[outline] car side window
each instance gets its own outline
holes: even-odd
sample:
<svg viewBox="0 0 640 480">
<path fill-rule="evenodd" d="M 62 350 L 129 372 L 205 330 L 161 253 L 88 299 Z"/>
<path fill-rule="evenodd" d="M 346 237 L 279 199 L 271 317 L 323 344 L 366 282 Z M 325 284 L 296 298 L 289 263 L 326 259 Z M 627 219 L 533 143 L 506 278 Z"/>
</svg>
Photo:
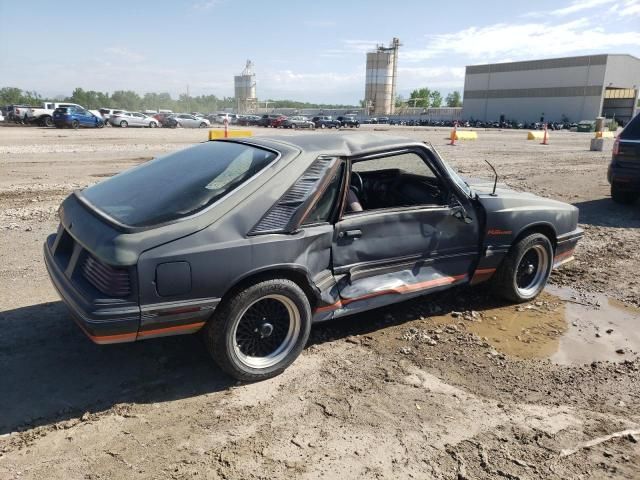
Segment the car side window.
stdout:
<svg viewBox="0 0 640 480">
<path fill-rule="evenodd" d="M 409 152 L 353 162 L 352 171 L 345 209 L 345 214 L 356 213 L 364 211 L 420 206 L 440 206 L 447 205 L 447 191 L 446 186 L 440 177 L 421 156 L 413 152 Z"/>
<path fill-rule="evenodd" d="M 317 201 L 304 220 L 304 225 L 308 225 L 327 222 L 331 220 L 331 215 L 336 206 L 341 187 L 345 164 L 342 163 L 330 181 L 325 190 Z"/>
</svg>

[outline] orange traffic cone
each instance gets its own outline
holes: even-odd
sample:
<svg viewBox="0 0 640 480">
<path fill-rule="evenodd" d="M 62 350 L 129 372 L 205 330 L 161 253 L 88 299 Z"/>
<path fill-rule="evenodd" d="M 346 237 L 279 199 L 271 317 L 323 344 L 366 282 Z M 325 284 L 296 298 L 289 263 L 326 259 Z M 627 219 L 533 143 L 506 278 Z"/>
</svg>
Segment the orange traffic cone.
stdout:
<svg viewBox="0 0 640 480">
<path fill-rule="evenodd" d="M 223 122 L 224 124 L 224 138 L 228 138 L 228 120 L 226 117 Z"/>
<path fill-rule="evenodd" d="M 457 122 L 454 122 L 454 126 L 452 131 L 451 132 L 450 141 L 449 145 L 454 146 L 455 146 L 455 142 L 457 134 Z"/>
<path fill-rule="evenodd" d="M 545 123 L 544 128 L 544 132 L 543 141 L 540 143 L 543 145 L 548 145 L 548 134 L 547 123 Z"/>
</svg>

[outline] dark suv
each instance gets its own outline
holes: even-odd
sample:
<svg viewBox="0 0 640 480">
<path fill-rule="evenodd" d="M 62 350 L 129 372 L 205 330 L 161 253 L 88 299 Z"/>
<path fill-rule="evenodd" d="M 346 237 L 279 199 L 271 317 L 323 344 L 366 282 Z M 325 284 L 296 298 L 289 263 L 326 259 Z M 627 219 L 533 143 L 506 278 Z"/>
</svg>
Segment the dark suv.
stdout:
<svg viewBox="0 0 640 480">
<path fill-rule="evenodd" d="M 640 196 L 640 114 L 634 117 L 627 125 L 614 142 L 612 158 L 608 171 L 608 180 L 611 185 L 611 195 L 613 200 L 618 203 L 625 204 L 630 204 L 636 201 Z"/>
<path fill-rule="evenodd" d="M 355 117 L 354 115 L 348 115 L 346 116 L 341 116 L 337 117 L 337 119 L 341 124 L 344 127 L 357 128 L 361 127 L 359 122 Z"/>
<path fill-rule="evenodd" d="M 316 116 L 311 119 L 316 128 L 322 128 L 320 129 L 329 128 L 334 128 L 339 129 L 342 125 L 340 121 L 334 119 L 330 116 Z"/>
</svg>

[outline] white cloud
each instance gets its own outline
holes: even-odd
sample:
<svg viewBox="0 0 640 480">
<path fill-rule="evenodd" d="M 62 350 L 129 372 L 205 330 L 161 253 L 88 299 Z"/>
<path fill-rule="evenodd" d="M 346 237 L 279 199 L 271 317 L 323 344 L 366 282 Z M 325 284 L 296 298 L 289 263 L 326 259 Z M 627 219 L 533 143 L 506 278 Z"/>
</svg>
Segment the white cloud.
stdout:
<svg viewBox="0 0 640 480">
<path fill-rule="evenodd" d="M 586 18 L 554 25 L 546 23 L 498 24 L 481 27 L 471 27 L 457 32 L 427 36 L 428 41 L 424 49 L 401 50 L 400 59 L 409 62 L 418 62 L 437 57 L 450 56 L 464 57 L 477 61 L 494 61 L 498 58 L 508 57 L 516 59 L 549 57 L 580 53 L 590 53 L 595 50 L 618 49 L 631 46 L 640 48 L 640 32 L 634 31 L 609 33 L 601 27 L 592 25 Z"/>
<path fill-rule="evenodd" d="M 384 43 L 384 42 L 377 40 L 345 39 L 341 40 L 342 46 L 338 48 L 329 49 L 322 51 L 319 55 L 320 57 L 335 58 L 339 58 L 357 55 L 363 55 L 367 52 L 375 50 L 376 46 Z"/>
<path fill-rule="evenodd" d="M 569 6 L 551 11 L 549 14 L 559 16 L 564 16 L 568 15 L 582 11 L 591 9 L 602 6 L 608 4 L 612 3 L 616 0 L 574 0 Z"/>
<path fill-rule="evenodd" d="M 193 4 L 192 8 L 196 10 L 208 10 L 222 3 L 225 0 L 201 0 L 203 1 L 198 1 Z"/>
<path fill-rule="evenodd" d="M 112 47 L 108 47 L 103 50 L 105 54 L 106 54 L 113 59 L 116 60 L 132 62 L 139 62 L 143 61 L 145 57 L 141 54 L 133 51 L 125 47 L 114 46 Z"/>
<path fill-rule="evenodd" d="M 614 3 L 617 0 L 574 0 L 567 7 L 563 7 L 558 9 L 541 11 L 534 11 L 526 13 L 521 17 L 540 18 L 545 18 L 551 16 L 560 17 L 582 12 Z"/>
<path fill-rule="evenodd" d="M 627 1 L 618 2 L 610 8 L 609 12 L 614 13 L 623 18 L 627 17 L 631 17 L 640 16 L 640 0 L 625 0 Z"/>
</svg>

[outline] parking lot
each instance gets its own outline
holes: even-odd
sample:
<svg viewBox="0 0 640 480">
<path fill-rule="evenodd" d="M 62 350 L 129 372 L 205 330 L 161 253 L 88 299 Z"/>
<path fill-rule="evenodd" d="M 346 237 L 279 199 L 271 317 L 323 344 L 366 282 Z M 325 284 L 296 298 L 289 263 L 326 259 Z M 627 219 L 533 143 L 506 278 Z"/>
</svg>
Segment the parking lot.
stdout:
<svg viewBox="0 0 640 480">
<path fill-rule="evenodd" d="M 315 328 L 303 356 L 281 376 L 262 383 L 237 386 L 214 367 L 197 335 L 110 346 L 93 345 L 71 320 L 50 283 L 42 259 L 42 245 L 47 235 L 56 231 L 56 209 L 67 194 L 155 157 L 206 140 L 207 129 L 137 129 L 61 130 L 36 127 L 0 126 L 0 321 L 0 478 L 438 478 L 639 478 L 640 472 L 640 285 L 637 268 L 640 263 L 640 205 L 622 206 L 611 202 L 606 175 L 613 140 L 600 152 L 589 152 L 590 133 L 551 132 L 549 146 L 526 140 L 526 130 L 478 130 L 478 140 L 448 145 L 449 128 L 364 125 L 358 130 L 429 141 L 463 176 L 493 178 L 485 160 L 490 160 L 507 186 L 571 203 L 580 208 L 580 225 L 586 231 L 573 262 L 552 273 L 551 286 L 537 301 L 521 306 L 507 305 L 494 300 L 484 288 L 463 288 L 350 317 Z M 294 130 L 255 128 L 254 135 L 298 135 Z M 349 135 L 354 131 L 315 130 L 314 135 Z M 603 438 L 613 432 L 623 432 L 616 438 Z"/>
</svg>

